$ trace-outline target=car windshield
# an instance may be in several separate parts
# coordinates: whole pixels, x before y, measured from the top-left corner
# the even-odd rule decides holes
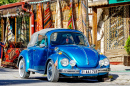
[[[67,32],[54,32],[56,33],[52,33],[50,41],[51,41],[51,45],[70,45],[68,44],[79,45],[88,46],[89,45],[86,37],[84,37],[81,33]]]

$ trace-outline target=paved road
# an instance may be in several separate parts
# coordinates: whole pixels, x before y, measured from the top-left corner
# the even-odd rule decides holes
[[[120,83],[120,82],[119,80],[117,84],[116,79],[118,76],[117,74],[113,74],[115,78],[114,77],[113,81],[103,82],[99,82],[95,79],[67,79],[69,78],[62,79],[62,78],[58,81],[60,82],[54,82],[56,83],[50,82],[48,82],[46,77],[41,74],[31,74],[29,79],[21,79],[18,74],[18,70],[17,69],[1,68],[0,69],[0,85],[9,86],[16,86],[14,85],[23,86],[117,86],[122,85],[124,86],[124,83]],[[128,83],[127,82],[127,85],[125,81],[125,86],[130,86]]]

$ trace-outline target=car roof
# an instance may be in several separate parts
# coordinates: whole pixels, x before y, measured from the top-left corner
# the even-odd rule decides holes
[[[31,39],[27,47],[29,47],[34,46],[37,40],[38,34],[45,36],[46,34],[47,33],[51,31],[53,32],[58,31],[67,31],[65,30],[70,31],[75,31],[73,32],[77,31],[75,32],[81,32],[79,31],[70,29],[58,28],[47,28],[45,29],[44,29],[34,33],[31,37]]]

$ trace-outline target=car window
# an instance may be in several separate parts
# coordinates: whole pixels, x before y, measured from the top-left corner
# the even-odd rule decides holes
[[[57,37],[57,33],[53,33],[51,36],[51,41],[56,41]]]
[[[45,44],[45,36],[38,34],[38,37],[36,42],[35,45],[38,46],[41,44]]]
[[[82,45],[87,46],[88,43],[84,43],[88,41],[84,41],[86,40],[84,36],[80,33],[68,32],[54,32],[56,33],[52,33],[50,41],[51,41],[51,45],[62,45],[71,44]]]

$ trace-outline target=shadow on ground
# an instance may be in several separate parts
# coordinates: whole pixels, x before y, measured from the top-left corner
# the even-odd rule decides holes
[[[13,85],[11,86],[18,84],[24,84],[35,83],[44,82],[41,80],[0,80],[0,85]]]
[[[87,79],[89,78],[85,79],[75,78],[60,78],[58,82],[60,82],[65,83],[63,82],[67,83],[65,82],[70,83],[99,83],[96,78],[91,79],[93,78]]]
[[[28,84],[41,83],[48,82],[46,77],[32,77],[28,79],[14,80],[0,80],[0,85],[13,85],[11,86],[15,85],[26,84]],[[54,82],[57,83],[100,83],[96,80],[82,79],[77,79],[65,78],[60,78],[58,82]],[[50,83],[52,83],[51,81]]]
[[[113,81],[114,81],[120,76],[116,74],[108,74],[114,77],[110,80]]]
[[[18,69],[15,69],[12,71],[11,67],[10,69],[8,68],[4,68],[0,67],[0,73],[10,72],[17,72]]]
[[[130,69],[125,69],[126,71],[130,71]]]
[[[23,84],[27,84],[40,83],[48,82],[46,77],[45,76],[43,77],[31,77],[28,79],[14,80],[0,80],[0,85],[12,85]],[[99,82],[98,82],[96,78],[92,78],[88,79],[87,77],[87,79],[77,78],[60,78],[58,82],[55,83],[101,83]],[[112,81],[116,80],[118,77],[118,75],[116,74],[111,74],[113,77]]]

